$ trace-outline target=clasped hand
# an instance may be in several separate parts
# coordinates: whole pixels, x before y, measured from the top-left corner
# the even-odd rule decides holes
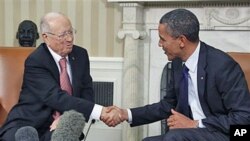
[[[170,116],[168,116],[170,117],[166,119],[167,124],[169,127],[169,129],[182,128],[196,128],[198,123],[198,121],[197,120],[193,120],[178,112],[172,109],[171,111],[172,115]]]
[[[110,127],[114,127],[124,121],[128,119],[127,109],[126,111],[126,109],[122,109],[118,107],[114,106],[109,106],[111,107],[103,107],[100,119],[107,125]]]

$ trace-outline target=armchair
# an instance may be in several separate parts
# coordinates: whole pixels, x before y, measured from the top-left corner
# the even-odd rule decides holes
[[[27,47],[0,47],[0,127],[1,127],[6,118],[8,113],[11,109],[17,102],[19,97],[19,93],[20,93],[23,76],[24,66],[24,62],[27,57],[35,48]]]

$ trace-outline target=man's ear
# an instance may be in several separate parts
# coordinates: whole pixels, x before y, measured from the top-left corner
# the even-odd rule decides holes
[[[181,48],[185,46],[184,45],[187,39],[186,38],[184,35],[181,35],[178,37],[180,41],[180,46]]]

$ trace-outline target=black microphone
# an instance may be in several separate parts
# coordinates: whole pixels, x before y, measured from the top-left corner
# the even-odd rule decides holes
[[[90,130],[91,125],[95,123],[95,119],[92,119],[90,124],[87,130],[86,135],[84,138],[84,141],[86,141],[88,134]]]
[[[38,133],[36,129],[34,127],[30,126],[25,126],[20,128],[16,131],[15,136],[15,141],[39,141]]]
[[[73,110],[72,110],[64,112],[61,116],[60,119],[56,128],[52,134],[51,139],[51,141],[79,141],[79,137],[82,135],[83,129],[85,125],[85,119],[83,115],[83,114],[80,113]]]

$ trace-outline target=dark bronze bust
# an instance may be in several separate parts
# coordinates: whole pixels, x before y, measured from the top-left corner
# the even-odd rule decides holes
[[[19,25],[18,30],[17,32],[16,37],[18,39],[19,43],[20,46],[25,47],[35,47],[36,45],[36,41],[39,37],[39,36],[36,24],[32,21],[28,20],[26,20],[22,21]]]

